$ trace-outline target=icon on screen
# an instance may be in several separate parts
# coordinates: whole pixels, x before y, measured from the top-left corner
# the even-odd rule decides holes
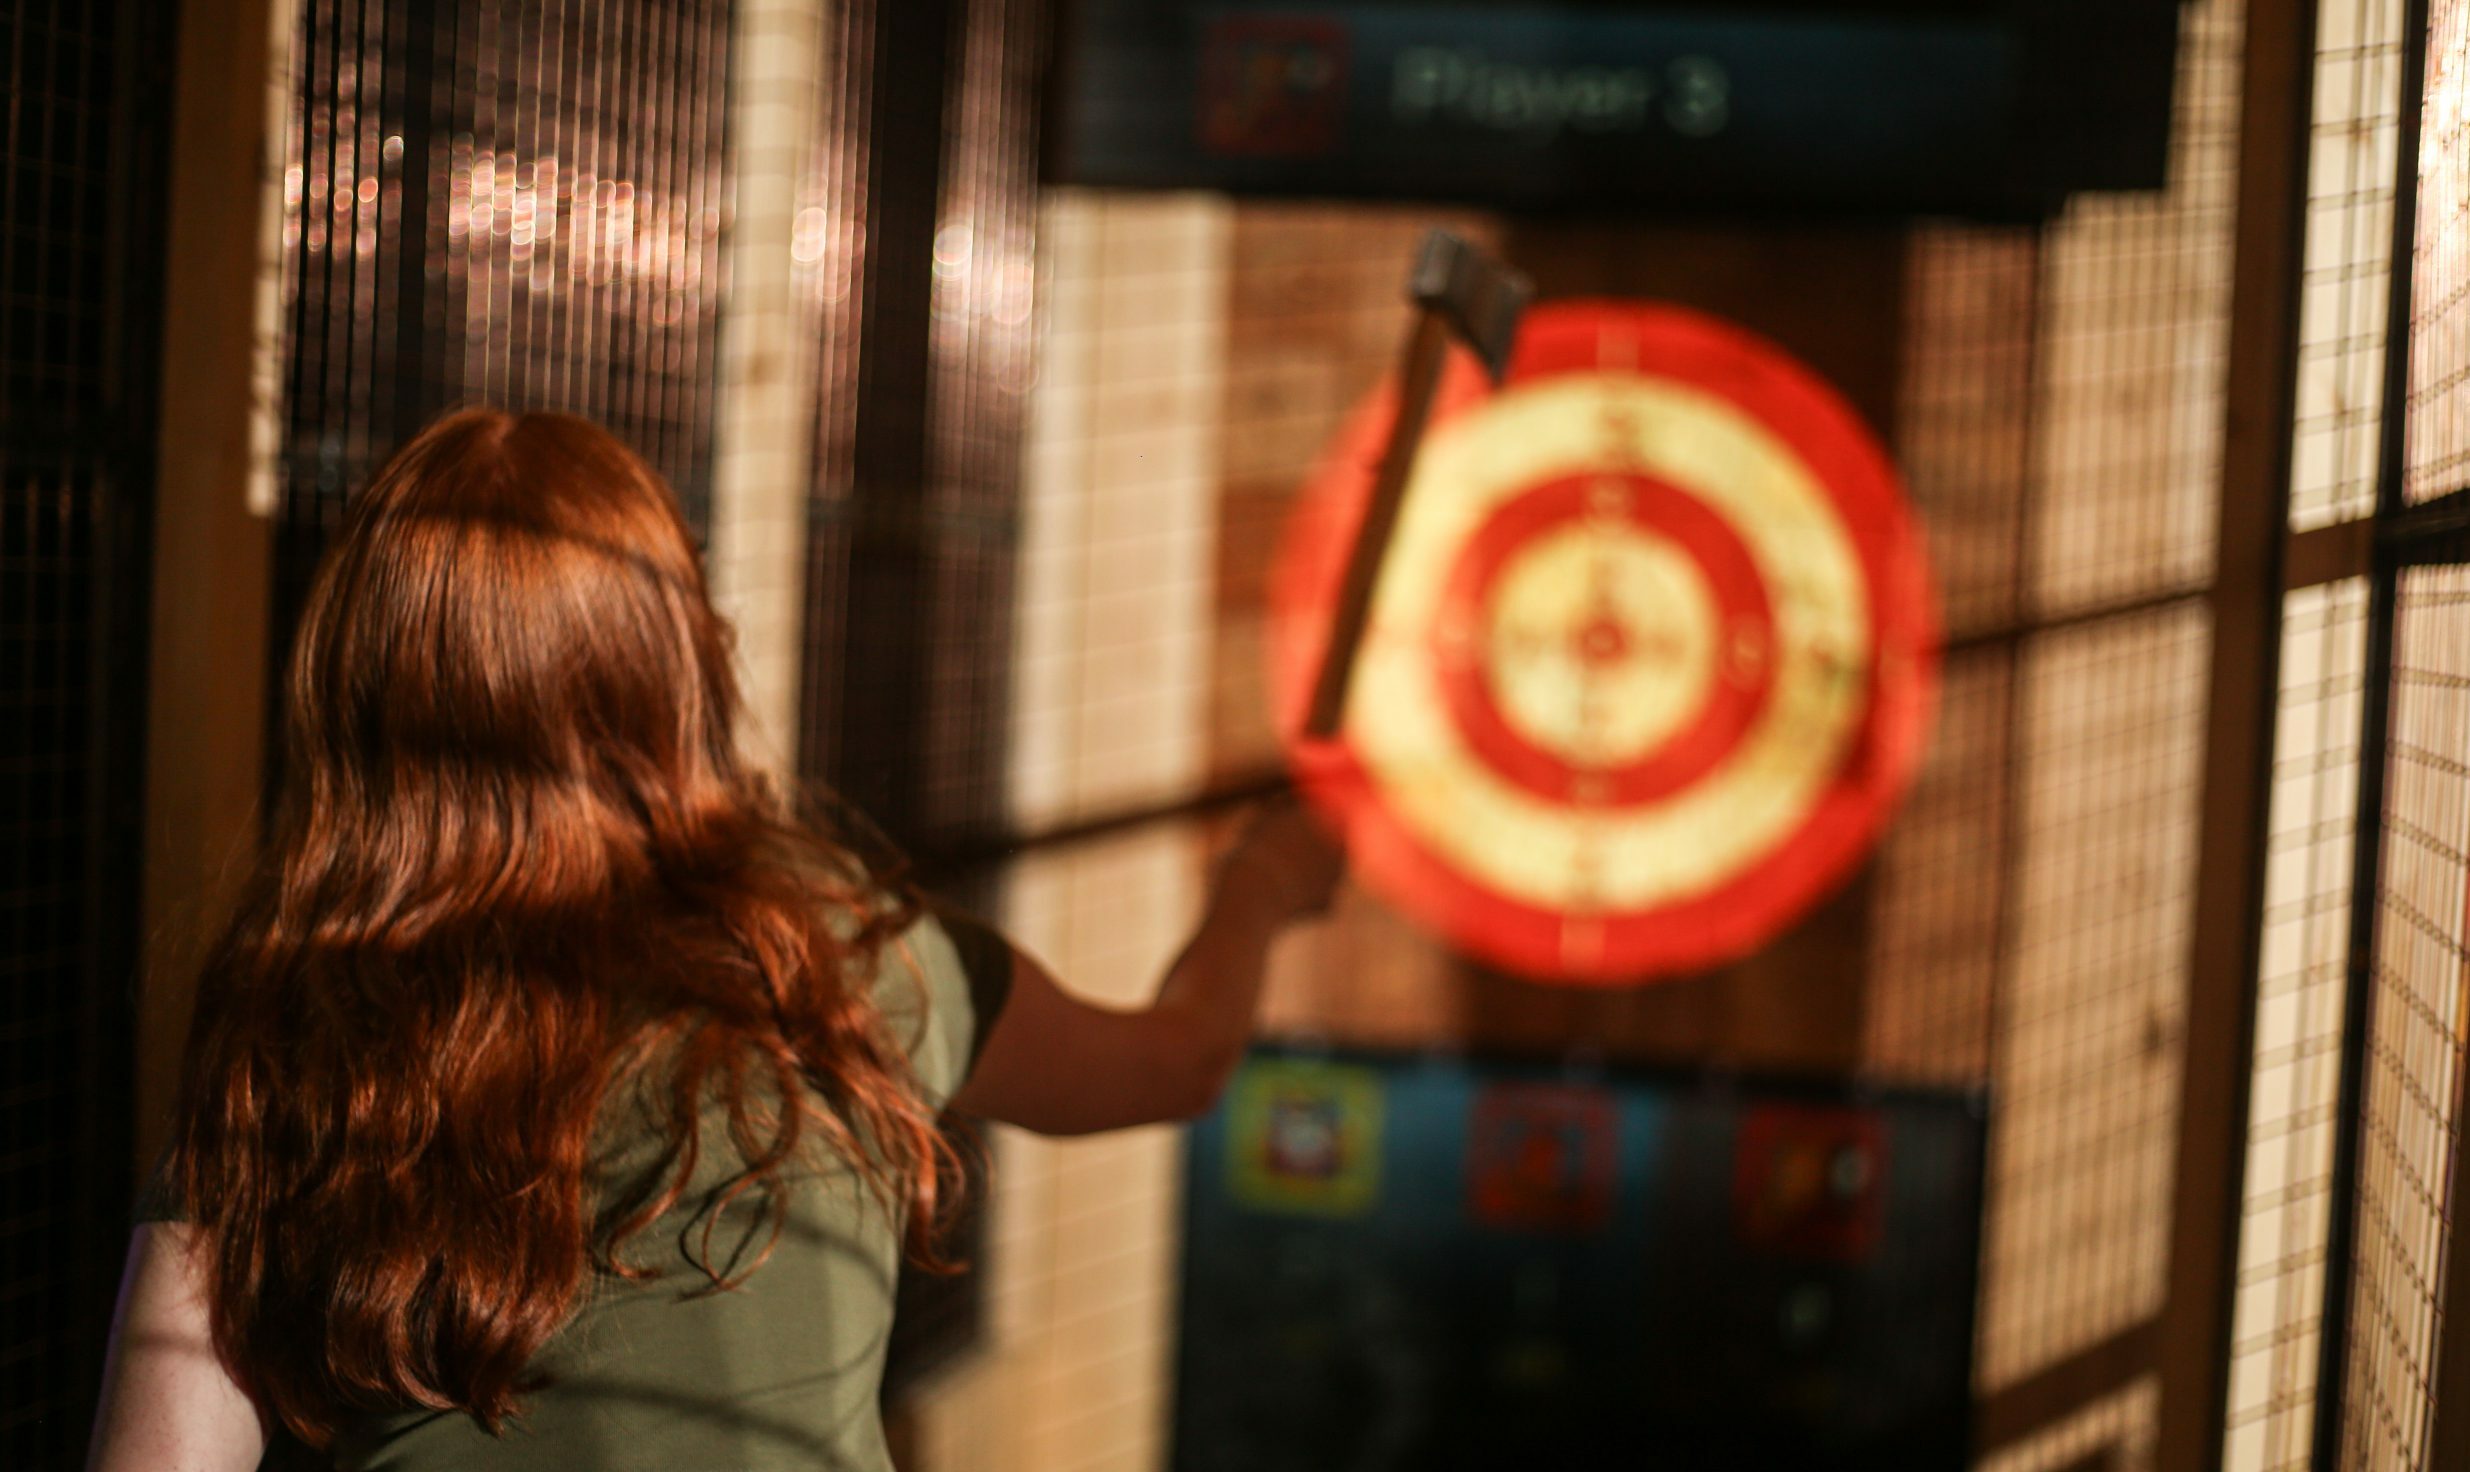
[[[1881,1227],[1887,1149],[1883,1126],[1874,1114],[1861,1110],[1777,1105],[1751,1110],[1741,1123],[1734,1175],[1735,1227],[1744,1246],[1782,1256],[1850,1262],[1867,1258],[1876,1247]]]
[[[1599,1090],[1563,1086],[1506,1084],[1486,1089],[1474,1103],[1468,1143],[1470,1210],[1477,1221],[1507,1229],[1587,1232],[1603,1229],[1613,1213],[1618,1158],[1617,1115],[1612,1097]]]
[[[1349,51],[1347,31],[1334,21],[1299,17],[1238,17],[1218,20],[1204,33],[1199,98],[1199,138],[1203,150],[1223,156],[1290,157],[1330,153],[1340,144],[1345,113]]]
[[[1372,1206],[1378,1192],[1382,1097],[1378,1075],[1366,1068],[1298,1061],[1253,1066],[1237,1077],[1232,1102],[1231,1188],[1237,1200],[1256,1208],[1332,1216],[1355,1216]]]

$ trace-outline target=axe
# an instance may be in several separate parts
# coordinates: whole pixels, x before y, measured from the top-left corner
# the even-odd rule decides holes
[[[1384,554],[1393,533],[1453,334],[1475,352],[1496,385],[1505,374],[1520,317],[1533,291],[1530,281],[1446,230],[1434,229],[1423,240],[1408,289],[1417,313],[1403,351],[1397,410],[1341,583],[1303,731],[1306,740],[1328,740],[1339,728]]]

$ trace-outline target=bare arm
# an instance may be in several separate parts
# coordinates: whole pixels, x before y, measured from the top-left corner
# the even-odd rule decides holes
[[[1283,805],[1259,817],[1225,860],[1202,922],[1145,1010],[1120,1012],[1067,995],[1037,962],[1015,955],[1011,996],[953,1108],[1047,1134],[1078,1134],[1194,1117],[1209,1109],[1242,1056],[1251,1032],[1270,944],[1288,924],[1324,909],[1340,871],[1340,855],[1305,814]]]
[[[254,1403],[233,1380],[212,1348],[205,1300],[191,1262],[189,1229],[177,1223],[140,1224],[133,1234],[109,1347],[88,1472],[251,1472],[263,1456],[268,1438]]]

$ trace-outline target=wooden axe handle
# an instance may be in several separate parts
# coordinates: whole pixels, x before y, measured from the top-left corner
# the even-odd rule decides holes
[[[1325,740],[1335,735],[1342,719],[1357,653],[1368,621],[1372,598],[1446,358],[1450,332],[1443,314],[1429,307],[1419,310],[1405,350],[1397,410],[1340,587],[1303,731],[1308,740]]]

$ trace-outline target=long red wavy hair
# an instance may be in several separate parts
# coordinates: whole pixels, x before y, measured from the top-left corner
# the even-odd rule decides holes
[[[263,1406],[314,1447],[359,1409],[461,1408],[495,1431],[534,1383],[526,1368],[598,1269],[640,1276],[618,1249],[680,1199],[697,1166],[700,1108],[723,1100],[741,1163],[729,1192],[763,1191],[774,1239],[786,1204],[768,1187],[806,1143],[826,1143],[860,1173],[924,1259],[952,1195],[956,1161],[862,977],[911,909],[822,829],[789,821],[737,753],[730,645],[671,495],[652,471],[604,430],[571,416],[464,411],[438,422],[401,450],[368,486],[313,584],[288,668],[284,763],[268,834],[235,913],[204,965],[163,1188],[202,1240],[216,1348]],[[609,1230],[596,1227],[586,1182],[604,1099],[645,1080],[672,1099],[667,1183]]]

